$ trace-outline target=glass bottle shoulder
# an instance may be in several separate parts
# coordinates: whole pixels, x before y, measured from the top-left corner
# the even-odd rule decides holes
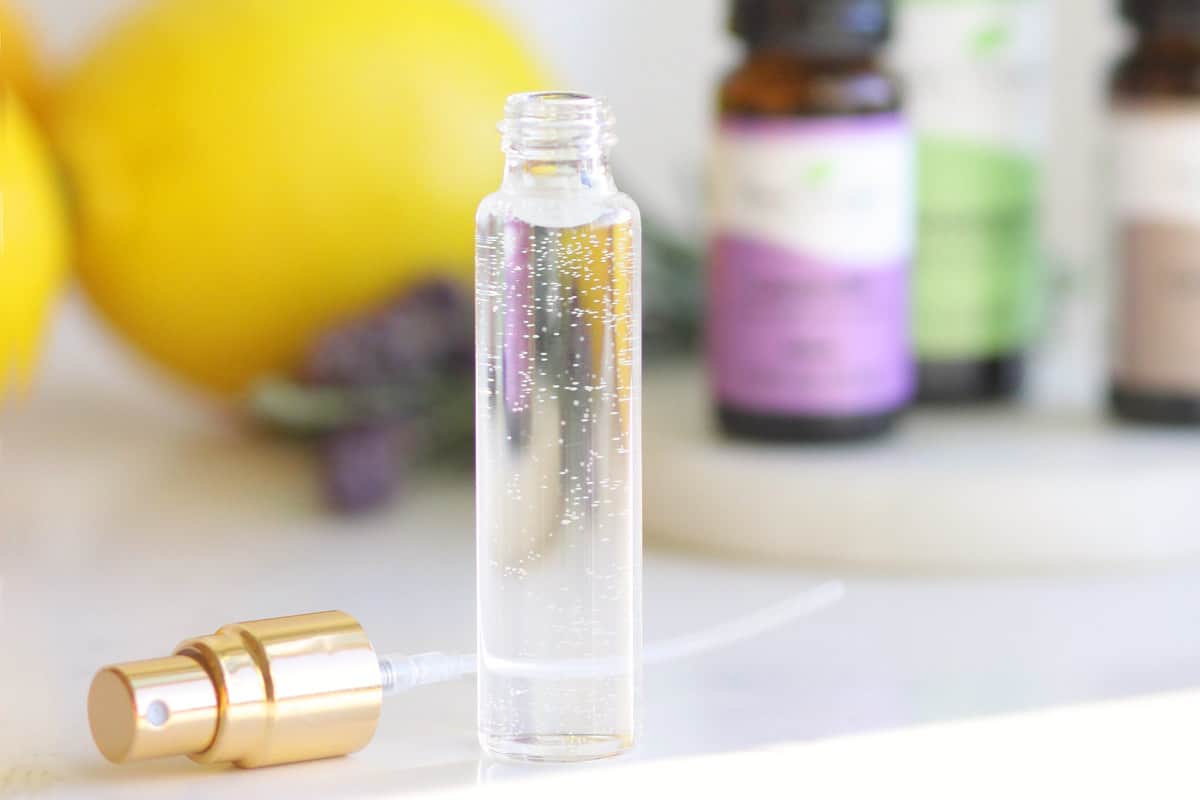
[[[899,81],[870,55],[847,58],[813,58],[782,50],[752,51],[743,62],[727,75],[721,86],[719,104],[721,113],[729,115],[760,116],[815,116],[887,113],[899,110],[901,103],[901,89]]]
[[[597,192],[588,191],[570,192],[517,192],[501,189],[484,198],[478,207],[476,215],[476,230],[489,230],[511,223],[523,223],[535,226],[553,228],[567,228],[590,224],[610,224],[625,222],[640,226],[640,212],[636,203],[629,195],[619,191]]]
[[[1164,41],[1160,42],[1141,42],[1114,65],[1110,78],[1110,92],[1115,99],[1129,102],[1169,99],[1191,100],[1200,99],[1200,43],[1184,41]]]

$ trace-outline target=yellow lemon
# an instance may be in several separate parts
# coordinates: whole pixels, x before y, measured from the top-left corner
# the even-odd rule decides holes
[[[542,88],[541,72],[517,38],[496,19],[462,0],[162,0],[140,10],[84,60],[60,85],[51,119],[78,205],[81,278],[98,307],[129,340],[180,376],[222,391],[237,391],[260,374],[293,367],[317,332],[436,271],[469,279],[473,257],[473,212],[478,200],[497,185],[501,166],[496,125],[508,93]]]
[[[3,135],[0,139],[0,188],[3,204],[0,226],[0,400],[14,387],[26,384],[52,302],[62,281],[67,257],[67,226],[51,158],[27,110],[15,94],[5,89],[0,101]]]
[[[5,0],[0,0],[0,79],[7,88],[12,90],[24,98],[27,104],[36,107],[41,103],[41,89],[35,57],[31,45],[26,21],[22,15]]]

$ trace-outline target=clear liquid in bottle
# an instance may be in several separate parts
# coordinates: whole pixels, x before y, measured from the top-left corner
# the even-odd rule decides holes
[[[477,220],[477,510],[480,739],[490,754],[526,760],[574,761],[615,755],[632,747],[638,730],[641,642],[640,364],[640,225],[636,205],[616,190],[607,167],[610,119],[602,101],[568,93],[513,97],[504,129],[508,164],[503,188],[482,203]]]

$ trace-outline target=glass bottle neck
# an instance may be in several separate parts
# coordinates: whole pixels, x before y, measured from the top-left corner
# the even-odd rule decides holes
[[[547,160],[508,153],[502,187],[503,191],[514,193],[536,192],[541,193],[583,193],[610,194],[617,190],[607,155],[576,158]]]
[[[1158,51],[1169,54],[1190,54],[1194,56],[1200,51],[1200,27],[1195,28],[1155,28],[1144,32],[1140,35],[1138,45],[1139,49],[1153,51]]]
[[[500,127],[503,137],[502,148],[507,157],[502,190],[511,193],[586,193],[609,194],[615,191],[608,155],[615,140],[611,110],[603,99],[572,92],[538,92],[511,96],[506,106],[506,116]]]
[[[875,59],[882,46],[879,42],[857,39],[840,39],[835,37],[817,38],[798,37],[790,39],[786,37],[776,37],[755,42],[747,49],[750,57],[765,55],[815,63],[863,62]]]

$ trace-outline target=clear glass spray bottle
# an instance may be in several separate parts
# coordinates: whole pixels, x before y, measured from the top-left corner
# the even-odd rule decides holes
[[[638,733],[641,668],[640,218],[635,203],[616,189],[607,158],[614,139],[612,117],[606,101],[575,93],[536,93],[511,96],[501,128],[507,163],[501,189],[483,201],[476,217],[476,471],[479,730],[483,748],[494,755],[525,760],[572,761],[612,756],[631,748]]]

